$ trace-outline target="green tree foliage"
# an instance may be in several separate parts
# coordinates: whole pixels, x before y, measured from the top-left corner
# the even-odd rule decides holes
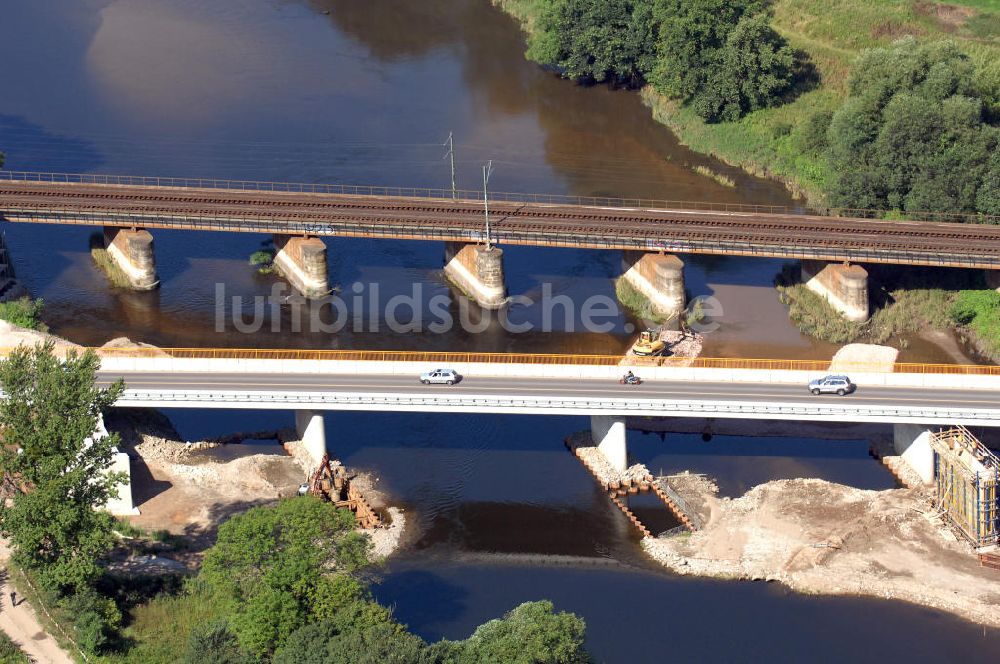
[[[854,66],[849,84],[850,97],[832,118],[827,134],[827,155],[835,173],[830,192],[831,203],[838,206],[919,211],[999,212],[991,178],[1000,171],[992,157],[1000,138],[997,129],[985,122],[982,98],[976,87],[969,59],[952,42],[919,43],[909,37],[888,47],[866,51]]]
[[[637,87],[649,80],[663,94],[689,102],[706,121],[736,120],[747,113],[776,103],[791,90],[796,77],[796,58],[790,46],[770,27],[769,0],[541,0],[540,15],[529,45],[528,57],[558,68],[565,77],[587,82],[609,81]]]
[[[1000,150],[995,150],[991,157],[977,194],[977,209],[983,213],[993,215],[1000,215]]]
[[[543,0],[542,9],[538,20],[539,30],[530,40],[528,56],[540,62],[558,67],[564,76],[577,80],[592,82],[610,81],[631,86],[641,86],[645,75],[653,66],[656,40],[655,27],[652,21],[652,3],[648,0]]]
[[[719,61],[707,71],[704,81],[691,96],[693,106],[700,116],[709,121],[734,121],[746,114],[772,105],[792,87],[795,55],[782,37],[771,28],[768,15],[764,13],[742,17],[729,34],[723,47],[712,56]]]
[[[564,612],[554,612],[552,603],[547,601],[525,602],[509,612],[501,619],[492,620],[478,627],[470,638],[461,643],[462,651],[460,659],[462,663],[485,664],[495,662],[503,662],[511,664],[572,664],[590,662],[589,656],[584,649],[585,622],[575,614]]]
[[[51,342],[31,349],[19,346],[0,365],[0,382],[7,398],[0,402],[0,426],[3,432],[3,445],[0,449],[0,466],[7,503],[0,503],[0,530],[11,539],[15,563],[35,572],[47,588],[63,590],[84,588],[100,574],[99,560],[114,544],[112,517],[101,509],[116,492],[116,486],[126,478],[118,473],[109,473],[118,436],[114,435],[92,440],[101,412],[114,403],[124,388],[120,382],[103,390],[94,385],[100,359],[90,350],[80,356],[71,351],[63,361],[54,356]]]
[[[360,597],[362,591],[348,581],[338,581],[333,572],[346,574],[366,564],[370,540],[354,531],[354,518],[350,511],[337,509],[332,504],[309,496],[284,500],[273,507],[258,507],[231,519],[220,527],[217,543],[206,555],[200,576],[214,590],[230,601],[232,608],[229,626],[244,650],[256,655],[266,655],[282,644],[292,632],[314,619],[334,616],[339,608],[330,603]]]
[[[243,654],[235,637],[230,631],[225,621],[215,621],[193,631],[190,636],[187,650],[180,660],[181,664],[249,664],[252,660]],[[305,664],[301,659],[299,664]]]
[[[339,633],[326,642],[324,664],[420,664],[424,662],[429,664],[433,661],[424,641],[415,635],[394,629],[387,624],[363,629],[357,629]]]

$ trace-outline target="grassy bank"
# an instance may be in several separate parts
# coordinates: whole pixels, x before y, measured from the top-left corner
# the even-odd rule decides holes
[[[838,314],[826,300],[801,284],[797,267],[787,266],[775,281],[781,301],[789,306],[789,318],[803,334],[832,343],[866,342],[906,347],[905,336],[927,329],[957,328],[984,354],[996,361],[1000,358],[1000,294],[984,287],[981,274],[974,271],[873,266],[869,271],[874,287],[870,295],[872,314],[868,321],[861,323],[848,321]]]
[[[628,282],[622,275],[615,280],[615,289],[617,298],[620,304],[635,317],[640,320],[661,324],[667,321],[668,317],[655,310],[649,299]]]
[[[92,258],[114,287],[119,288],[130,288],[130,282],[127,275],[117,264],[104,246],[103,237],[100,233],[94,233],[90,239],[90,249]]]
[[[669,127],[687,146],[758,175],[783,181],[793,192],[820,204],[831,174],[829,165],[809,142],[809,122],[815,115],[836,110],[847,96],[846,85],[852,62],[866,48],[885,46],[908,34],[920,40],[953,39],[971,58],[977,79],[996,98],[1000,98],[1000,3],[993,0],[967,0],[948,4],[921,0],[773,0],[773,26],[796,50],[807,54],[819,77],[817,86],[782,105],[752,112],[735,122],[706,123],[690,108],[664,98],[647,86],[641,94],[657,120]],[[494,4],[518,18],[531,34],[545,0],[493,0]]]

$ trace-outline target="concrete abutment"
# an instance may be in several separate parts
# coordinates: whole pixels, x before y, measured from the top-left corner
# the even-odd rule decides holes
[[[930,443],[931,434],[926,425],[914,424],[893,424],[893,442],[895,451],[920,478],[925,485],[932,485],[935,480],[934,453]]]
[[[602,416],[592,415],[591,420],[591,438],[613,468],[622,473],[628,468],[627,453],[627,436],[625,419],[611,416]]]
[[[508,301],[503,266],[503,250],[496,247],[487,248],[482,245],[459,242],[445,242],[445,275],[483,308],[493,310],[502,308]]]
[[[305,410],[295,410],[295,417],[296,432],[310,456],[314,464],[319,465],[327,451],[323,411]]]
[[[858,322],[866,321],[869,317],[868,273],[862,266],[842,264],[816,260],[802,260],[801,265],[801,280],[808,289],[821,296],[836,310],[848,320]]]
[[[683,273],[684,263],[678,256],[670,254],[660,254],[625,250],[622,258],[623,276],[627,283],[648,299],[653,309],[668,319],[680,315],[686,306],[686,294]]]
[[[109,256],[125,274],[133,290],[151,290],[157,287],[159,283],[156,273],[153,239],[150,233],[143,229],[133,229],[114,227],[104,227],[103,232],[104,246]]]
[[[327,261],[327,246],[321,238],[274,234],[273,238],[275,251],[274,264],[278,271],[297,290],[306,297],[312,299],[324,297],[330,292]]]

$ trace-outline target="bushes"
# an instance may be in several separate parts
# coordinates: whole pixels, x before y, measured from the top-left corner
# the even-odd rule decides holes
[[[478,627],[469,639],[459,644],[463,651],[460,661],[480,663],[501,662],[512,664],[582,664],[590,661],[583,647],[585,624],[582,619],[570,613],[554,612],[552,603],[547,601],[524,603],[512,610],[501,619],[492,620]]]
[[[73,620],[74,641],[87,653],[98,654],[105,652],[116,642],[121,624],[122,616],[114,601],[101,595],[91,588],[82,588],[73,594],[60,600],[59,605]]]
[[[969,58],[950,41],[920,44],[910,37],[888,47],[866,51],[855,64],[849,82],[849,98],[833,117],[828,128],[826,153],[835,174],[829,191],[830,201],[834,206],[921,211],[981,212],[1000,215],[1000,160],[993,154],[1000,140],[1000,132],[985,122],[983,97],[976,87]]]
[[[26,296],[19,299],[0,303],[0,318],[14,325],[34,330],[44,330],[44,326],[41,322],[41,313],[44,305],[42,299],[32,300]]]
[[[1000,357],[1000,294],[994,290],[964,290],[959,293],[950,311],[950,316],[956,324],[965,326],[974,333],[981,348],[995,359]]]

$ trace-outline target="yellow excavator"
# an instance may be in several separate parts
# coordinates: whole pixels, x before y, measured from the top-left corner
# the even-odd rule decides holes
[[[640,333],[640,337],[635,343],[632,348],[632,352],[638,356],[660,356],[666,349],[667,344],[659,338],[659,333],[651,330],[647,330]]]

